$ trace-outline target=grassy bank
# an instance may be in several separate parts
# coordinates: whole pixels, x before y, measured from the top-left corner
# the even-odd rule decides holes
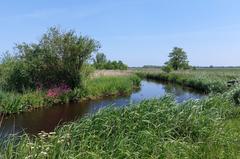
[[[48,134],[43,132],[32,138],[27,135],[11,137],[0,144],[0,158],[61,158],[202,158],[240,158],[240,135],[239,131],[240,117],[240,87],[236,85],[237,86],[228,88],[225,84],[228,80],[239,79],[238,72],[234,72],[227,70],[223,72],[214,72],[207,70],[198,71],[174,72],[167,74],[160,72],[151,72],[138,74],[144,77],[160,80],[164,80],[192,87],[207,92],[212,92],[208,97],[201,100],[189,101],[180,104],[175,102],[173,97],[167,96],[160,99],[155,99],[146,101],[123,108],[110,108],[104,109],[92,116],[70,123],[58,128],[53,132]],[[92,98],[100,96],[104,94],[107,95],[118,93],[130,92],[141,81],[135,76],[126,76],[122,77],[103,77],[91,80],[86,82],[86,88],[82,96]],[[75,93],[80,90],[72,90],[72,97],[76,97]],[[190,81],[195,84],[189,85]]]
[[[104,109],[93,116],[66,125],[49,134],[43,133],[31,140],[27,135],[16,138],[10,139],[3,143],[0,152],[2,158],[15,158],[19,159],[24,158],[238,158],[240,155],[240,136],[239,129],[236,129],[237,124],[240,117],[240,108],[235,106],[231,99],[231,93],[226,93],[222,95],[216,95],[200,101],[189,101],[182,104],[177,104],[171,97],[167,97],[157,100],[145,101],[129,107],[119,109],[115,108]]]
[[[176,71],[169,73],[165,73],[160,70],[156,71],[157,70],[147,71],[137,71],[137,74],[142,77],[152,79],[170,82],[193,88],[204,92],[207,93],[213,92],[214,93],[222,93],[228,90],[230,88],[227,86],[227,82],[231,80],[239,80],[240,78],[240,69],[201,69],[197,70],[180,71]]]
[[[107,95],[127,94],[131,92],[134,88],[139,87],[140,83],[140,79],[136,76],[130,75],[129,76],[107,77],[100,77],[89,80],[86,81],[83,88],[76,88],[72,90],[63,91],[61,92],[57,89],[53,89],[50,93],[54,94],[54,93],[58,92],[58,96],[48,96],[49,92],[43,90],[31,91],[25,92],[21,94],[19,93],[6,92],[0,91],[0,112],[4,114],[8,114],[21,112],[30,110],[41,107],[50,106],[56,103],[65,103],[73,101],[77,101],[90,98],[90,99],[97,98]]]

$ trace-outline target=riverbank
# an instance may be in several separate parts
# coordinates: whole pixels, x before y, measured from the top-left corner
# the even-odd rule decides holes
[[[22,94],[18,93],[6,92],[0,91],[0,112],[3,114],[9,114],[18,113],[26,111],[30,111],[34,109],[51,106],[54,104],[61,103],[77,102],[81,100],[101,98],[101,97],[106,96],[122,94],[127,94],[137,88],[140,84],[140,80],[137,76],[128,74],[130,75],[119,76],[115,77],[116,76],[110,76],[98,77],[90,79],[85,81],[83,88],[76,88],[71,90],[69,89],[65,91],[60,90],[59,88],[53,89],[49,91],[40,90],[34,91],[28,91]]]
[[[98,158],[200,158],[238,158],[240,155],[239,151],[240,135],[239,130],[240,108],[235,99],[239,99],[239,86],[229,87],[225,87],[225,83],[230,79],[239,77],[238,73],[229,71],[219,72],[214,73],[210,71],[202,72],[187,71],[170,73],[167,79],[177,79],[170,82],[180,81],[193,82],[199,81],[203,83],[193,86],[205,85],[208,87],[202,87],[204,92],[210,92],[210,96],[200,100],[192,100],[179,104],[171,96],[166,96],[160,99],[147,100],[137,104],[132,104],[128,107],[118,108],[110,107],[112,108],[103,109],[94,115],[86,117],[82,119],[65,125],[58,128],[52,133],[42,133],[32,138],[26,135],[11,138],[1,143],[0,154],[5,158]],[[92,85],[91,91],[96,93],[98,89],[107,91],[110,87],[104,87],[97,88]],[[102,80],[111,82],[111,79],[107,80],[101,79],[93,83],[102,83]],[[155,73],[153,77],[159,78],[159,73]],[[153,74],[151,72],[144,75],[149,75]],[[183,85],[185,83],[178,83]]]
[[[90,158],[183,158],[235,158],[240,155],[239,150],[240,134],[236,122],[240,117],[240,108],[235,106],[229,97],[229,92],[222,95],[216,95],[202,100],[194,101],[178,104],[170,97],[164,97],[160,99],[144,101],[138,104],[123,108],[112,108],[104,109],[94,115],[63,126],[50,133],[41,133],[32,139],[27,135],[13,138],[1,143],[0,153],[2,158],[16,158],[20,159],[25,158]]]
[[[175,83],[183,86],[190,87],[197,90],[201,91],[205,93],[222,93],[229,90],[228,83],[228,81],[235,80],[239,80],[240,78],[240,69],[213,69],[215,70],[207,69],[191,70],[179,71],[175,71],[170,73],[166,73],[160,70],[156,70],[148,71],[140,70],[136,71],[135,70],[136,74],[143,78],[151,79],[169,82],[171,83]]]

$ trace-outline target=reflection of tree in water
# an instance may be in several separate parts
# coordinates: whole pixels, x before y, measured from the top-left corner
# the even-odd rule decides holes
[[[133,93],[137,93],[141,91],[142,89],[142,87],[137,87],[139,88],[135,88],[133,91]],[[130,95],[125,95],[128,96],[130,97]]]
[[[163,90],[164,89],[166,93],[171,94],[175,93],[174,92],[174,88],[171,84],[167,84],[163,86]]]
[[[186,93],[184,91],[180,86],[169,84],[166,85],[162,88],[164,89],[166,93],[170,94],[174,94],[176,96],[180,96]]]

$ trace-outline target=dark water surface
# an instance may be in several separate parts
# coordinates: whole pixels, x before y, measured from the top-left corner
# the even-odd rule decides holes
[[[161,97],[168,93],[170,93],[174,95],[177,102],[182,102],[191,99],[200,99],[206,96],[205,95],[195,91],[177,85],[155,82],[157,81],[149,81],[143,80],[141,83],[141,89],[132,93],[132,94],[128,96],[108,97],[101,99],[88,101],[84,101],[79,103],[73,103],[55,106],[47,108],[38,109],[31,112],[28,112],[7,117],[2,119],[0,130],[0,138],[6,137],[10,134],[15,133],[19,133],[24,131],[29,134],[36,134],[41,131],[49,132],[53,131],[55,127],[62,123],[73,121],[78,118],[80,118],[90,113],[90,114],[95,112],[102,108],[107,106],[112,105],[119,107],[125,106],[130,103],[134,103],[139,102],[145,99],[148,99]]]

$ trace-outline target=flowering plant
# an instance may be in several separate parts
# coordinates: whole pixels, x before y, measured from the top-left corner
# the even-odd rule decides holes
[[[55,98],[60,96],[64,94],[69,92],[71,90],[69,86],[63,83],[59,85],[52,88],[47,91],[47,97],[50,97]]]

